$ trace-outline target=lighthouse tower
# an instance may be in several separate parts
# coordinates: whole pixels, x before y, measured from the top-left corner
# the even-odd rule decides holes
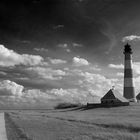
[[[132,102],[135,102],[135,94],[134,87],[133,78],[132,63],[132,50],[130,45],[128,44],[127,43],[124,47],[124,53],[125,57],[124,66],[124,87],[123,96],[127,99]]]

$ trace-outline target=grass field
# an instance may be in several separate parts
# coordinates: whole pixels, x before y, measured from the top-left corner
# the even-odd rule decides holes
[[[121,107],[107,108],[102,108],[86,110],[80,109],[74,110],[68,109],[58,110],[54,110],[22,111],[14,111],[9,113],[12,124],[9,125],[9,123],[7,120],[6,126],[9,140],[15,140],[17,139],[10,135],[15,135],[19,138],[16,140],[73,140],[140,140],[140,104],[133,104],[130,106]]]

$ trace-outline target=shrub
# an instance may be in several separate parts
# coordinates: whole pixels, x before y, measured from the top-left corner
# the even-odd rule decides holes
[[[72,103],[68,103],[64,102],[66,103],[60,103],[53,108],[58,109],[64,109],[69,108],[80,107],[82,105],[80,104]]]

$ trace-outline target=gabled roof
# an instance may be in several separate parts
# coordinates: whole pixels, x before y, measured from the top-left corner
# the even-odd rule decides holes
[[[140,100],[140,92],[136,97],[136,99]]]
[[[110,89],[102,98],[101,100],[108,99],[117,99],[121,101],[122,102],[130,102],[125,98],[116,90]]]

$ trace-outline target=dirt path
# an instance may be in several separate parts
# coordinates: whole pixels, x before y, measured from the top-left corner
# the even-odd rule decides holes
[[[26,134],[22,131],[23,130],[19,128],[11,118],[9,114],[7,113],[5,113],[5,123],[7,135],[8,140],[32,140],[30,139],[26,136]]]
[[[5,128],[5,124],[4,113],[0,113],[0,140],[7,140],[6,129]]]

